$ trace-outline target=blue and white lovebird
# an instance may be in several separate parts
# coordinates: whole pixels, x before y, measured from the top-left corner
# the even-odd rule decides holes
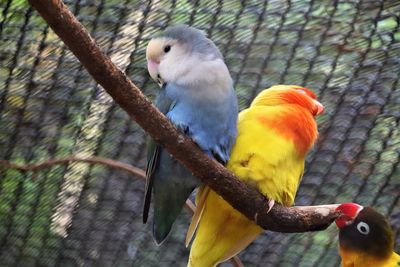
[[[228,161],[231,150],[237,135],[237,120],[238,112],[237,99],[233,87],[231,76],[220,52],[213,42],[200,30],[184,25],[170,27],[149,42],[146,53],[149,74],[161,87],[155,103],[158,109],[182,132],[186,134],[207,154],[224,164]],[[200,180],[193,176],[190,171],[173,158],[165,149],[150,140],[148,150],[147,179],[143,215],[143,223],[147,222],[152,192],[154,196],[154,207],[153,236],[157,244],[161,244],[169,233],[174,222],[180,213],[186,200],[194,189],[200,185]]]

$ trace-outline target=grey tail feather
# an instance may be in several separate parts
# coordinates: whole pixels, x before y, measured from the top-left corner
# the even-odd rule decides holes
[[[170,232],[173,225],[177,218],[181,212],[186,200],[190,195],[195,188],[195,186],[186,188],[185,192],[181,192],[181,194],[175,194],[175,196],[179,195],[179,198],[164,198],[161,203],[155,199],[154,211],[153,226],[153,237],[156,243],[160,246],[164,240],[165,240]]]
[[[142,219],[144,224],[147,223],[149,212],[151,200],[152,191],[153,183],[153,179],[152,177],[148,177],[146,182],[145,195],[143,209]]]
[[[161,221],[160,219],[156,219],[160,217],[160,214],[155,211],[154,210],[153,231],[153,238],[157,245],[160,246],[165,240],[169,234],[172,228],[173,223],[174,223],[177,216],[169,216],[165,218],[162,218],[165,220]]]
[[[162,244],[166,239],[169,234],[170,230],[168,231],[163,231],[161,234],[159,230],[155,230],[157,229],[155,225],[157,224],[153,223],[153,238],[157,246],[161,246]],[[172,225],[171,226],[172,228]]]
[[[145,191],[145,195],[143,209],[142,217],[144,225],[146,223],[147,223],[150,206],[152,194],[153,185],[154,181],[154,172],[157,166],[159,157],[160,150],[160,146],[156,145],[154,152],[151,158],[148,162],[146,170],[146,175],[147,177]]]

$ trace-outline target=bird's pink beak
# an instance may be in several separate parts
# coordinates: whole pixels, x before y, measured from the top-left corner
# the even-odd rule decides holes
[[[338,211],[342,213],[335,221],[335,222],[338,227],[338,228],[342,228],[353,223],[354,219],[358,216],[359,212],[363,209],[363,206],[353,203],[344,203],[342,204],[336,208],[336,211]]]
[[[316,114],[314,115],[319,115],[323,113],[324,111],[324,107],[319,101],[315,100],[314,101],[314,102],[317,108]]]
[[[160,63],[159,61],[151,60],[153,59],[148,59],[148,70],[150,74],[154,73],[157,70]]]

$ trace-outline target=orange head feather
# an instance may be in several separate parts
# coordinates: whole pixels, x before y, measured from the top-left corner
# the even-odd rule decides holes
[[[314,143],[318,135],[317,126],[313,116],[315,116],[322,113],[324,109],[321,103],[316,100],[316,95],[309,89],[293,85],[278,85],[270,88],[259,93],[257,97],[253,101],[251,107],[258,106],[282,107],[286,106],[289,108],[284,108],[285,111],[279,108],[280,112],[273,118],[262,115],[259,119],[262,124],[269,128],[275,129],[280,134],[293,141],[300,155],[305,156]]]
[[[253,101],[251,105],[252,106],[262,105],[271,106],[286,104],[297,104],[310,111],[310,113],[314,116],[321,114],[324,110],[323,105],[317,101],[316,96],[312,91],[307,88],[302,87],[294,85],[277,85],[261,92]]]

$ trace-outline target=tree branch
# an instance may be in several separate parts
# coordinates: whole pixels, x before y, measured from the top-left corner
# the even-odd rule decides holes
[[[196,176],[218,193],[236,209],[265,229],[281,232],[301,232],[325,229],[338,215],[334,210],[334,206],[307,208],[294,207],[289,208],[276,204],[268,214],[267,199],[255,189],[247,185],[220,164],[207,156],[188,138],[176,130],[163,114],[159,112],[132,82],[111,61],[108,57],[104,55],[89,34],[69,10],[61,0],[29,0],[30,4],[40,13],[57,35],[61,38],[92,76],[111,96],[118,105],[122,108],[159,144],[166,148],[172,155],[189,169]]]

